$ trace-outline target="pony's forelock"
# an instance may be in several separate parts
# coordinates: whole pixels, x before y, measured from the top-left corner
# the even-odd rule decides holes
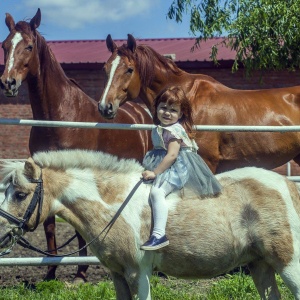
[[[20,182],[20,181],[24,182],[24,181],[28,182],[27,178],[25,177],[23,173],[24,169],[24,165],[25,163],[21,161],[1,161],[0,164],[0,174],[3,179],[1,180],[1,184],[6,185],[10,183],[11,182],[16,182],[16,181]]]

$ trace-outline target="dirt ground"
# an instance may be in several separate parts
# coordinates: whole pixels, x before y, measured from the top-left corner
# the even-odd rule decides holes
[[[15,266],[13,267],[2,267],[0,278],[0,284],[2,287],[7,286],[12,286],[22,282],[30,284],[34,284],[43,280],[47,272],[47,266]],[[46,251],[46,241],[43,227],[41,224],[33,233],[27,233],[24,237],[33,244],[32,245]],[[57,232],[57,244],[60,246],[75,234],[73,227],[66,223],[56,222]],[[91,283],[98,283],[101,279],[101,278],[109,276],[108,271],[99,265],[93,265],[89,267],[87,274],[87,280]],[[57,279],[62,281],[71,283],[76,272],[77,266],[60,266],[57,268],[56,275]],[[10,254],[3,256],[3,258],[36,257],[41,257],[42,255],[32,250],[23,248],[19,245],[16,245]],[[74,239],[70,244],[61,250],[60,254],[67,253],[77,250],[77,239]],[[88,255],[94,256],[93,255],[88,248]]]

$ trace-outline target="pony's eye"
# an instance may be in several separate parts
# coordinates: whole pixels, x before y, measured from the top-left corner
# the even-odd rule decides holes
[[[23,201],[27,196],[27,194],[22,192],[17,192],[16,191],[15,196],[18,201]]]
[[[33,48],[33,47],[34,46],[30,45],[25,48],[26,50],[31,52]]]

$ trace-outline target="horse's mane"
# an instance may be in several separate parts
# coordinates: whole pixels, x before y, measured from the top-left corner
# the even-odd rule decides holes
[[[77,168],[81,169],[90,168],[95,168],[103,170],[110,170],[116,172],[120,172],[124,173],[131,172],[141,172],[142,167],[136,160],[132,159],[120,159],[116,156],[108,154],[103,152],[98,152],[89,150],[69,149],[64,150],[53,151],[43,152],[38,152],[34,154],[32,158],[39,166],[44,167],[48,167],[58,169],[70,169]]]
[[[73,84],[83,91],[83,90],[77,82],[73,79],[68,78],[60,64],[57,60],[51,49],[47,43],[44,37],[36,30],[35,31],[35,36],[37,49],[39,54],[40,64],[41,65],[45,66],[45,69],[51,70],[51,71],[57,75],[57,74],[61,74],[62,78],[63,78],[70,83],[68,84]],[[29,36],[32,35],[32,31],[29,23],[24,21],[20,21],[16,24],[15,28],[17,31],[22,32]]]
[[[134,53],[130,50],[126,44],[121,45],[123,46],[118,47],[118,55],[127,57],[127,58],[135,61],[139,72],[141,81],[143,86],[150,86],[153,80],[155,73],[155,67],[159,66],[162,71],[167,73],[170,72],[177,74],[184,72],[184,71],[177,67],[175,63],[172,60],[161,55],[152,48],[146,45],[138,45]]]

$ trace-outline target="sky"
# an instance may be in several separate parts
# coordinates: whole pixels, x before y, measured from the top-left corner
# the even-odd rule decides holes
[[[8,29],[5,24],[5,13],[10,13],[16,22],[23,20],[29,21],[36,13],[39,7],[42,15],[41,24],[38,30],[44,36],[47,41],[60,40],[94,40],[105,39],[109,33],[113,39],[126,39],[128,32],[138,39],[161,38],[175,38],[194,37],[189,30],[189,20],[186,16],[182,23],[178,23],[174,20],[167,19],[167,15],[168,9],[174,0],[0,0],[0,41],[4,40],[8,33]]]

